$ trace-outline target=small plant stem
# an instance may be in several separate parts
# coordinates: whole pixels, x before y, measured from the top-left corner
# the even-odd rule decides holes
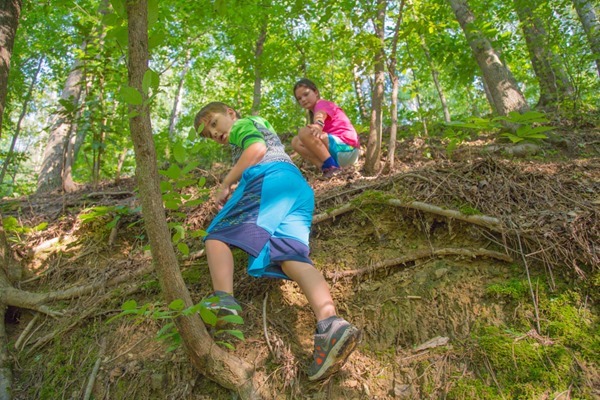
[[[534,292],[529,269],[527,260],[524,253],[520,236],[518,230],[515,230],[519,246],[519,250],[526,270],[529,287],[534,307],[536,322],[537,331],[541,334],[540,320],[539,315],[538,305],[536,296]]]

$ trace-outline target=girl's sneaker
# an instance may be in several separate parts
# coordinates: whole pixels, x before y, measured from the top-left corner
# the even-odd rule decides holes
[[[323,379],[339,371],[346,361],[348,357],[356,347],[360,341],[361,333],[359,329],[348,322],[341,318],[336,318],[325,332],[320,334],[316,333],[314,337],[314,345],[315,347],[313,356],[314,360],[309,368],[308,375],[308,379],[312,381]]]

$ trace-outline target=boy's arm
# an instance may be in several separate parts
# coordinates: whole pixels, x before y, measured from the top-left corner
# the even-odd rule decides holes
[[[266,153],[267,150],[265,142],[257,142],[252,144],[243,151],[239,159],[223,180],[217,191],[214,198],[217,204],[221,206],[225,203],[231,192],[231,187],[240,180],[244,170],[260,162]]]

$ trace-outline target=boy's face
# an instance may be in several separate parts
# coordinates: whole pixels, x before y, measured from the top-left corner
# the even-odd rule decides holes
[[[203,136],[207,137],[221,144],[227,144],[232,125],[233,125],[237,118],[234,110],[228,108],[226,113],[212,113],[204,122],[205,126],[203,132],[202,131]]]

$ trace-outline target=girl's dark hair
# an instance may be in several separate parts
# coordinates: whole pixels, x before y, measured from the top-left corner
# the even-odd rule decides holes
[[[194,129],[197,131],[199,127],[202,123],[202,120],[209,116],[217,113],[226,114],[228,109],[233,109],[233,108],[224,103],[220,102],[211,102],[204,106],[196,115],[194,121]],[[237,118],[241,118],[239,113],[234,110],[236,114]],[[203,135],[203,132],[198,132],[202,135]]]
[[[319,91],[315,83],[307,78],[303,78],[296,82],[294,86],[293,91],[294,96],[297,89],[299,87],[303,86],[308,88],[318,93],[319,93]]]
[[[300,87],[306,87],[316,92],[319,98],[320,94],[319,90],[314,82],[306,78],[302,78],[295,83],[293,90],[294,98],[296,98],[295,96],[296,90]],[[312,111],[308,110],[308,123],[313,123],[314,118],[314,114]]]

